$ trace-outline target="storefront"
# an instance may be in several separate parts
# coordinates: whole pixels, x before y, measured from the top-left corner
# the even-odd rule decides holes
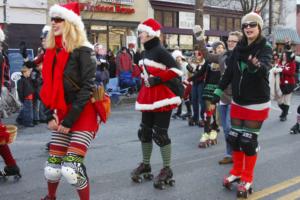
[[[84,21],[88,34],[90,40],[94,43],[98,43],[104,46],[105,48],[113,50],[115,52],[119,50],[123,46],[127,46],[131,43],[137,46],[137,34],[136,29],[139,23],[147,18],[152,9],[149,9],[149,2],[146,0],[98,0],[96,4],[81,3],[82,17]]]
[[[181,49],[191,50],[193,47],[193,34],[192,30],[195,25],[195,15],[194,10],[195,8],[194,1],[188,0],[150,0],[151,5],[154,10],[154,18],[160,22],[163,26],[162,33],[164,33],[163,38],[163,42],[165,46],[169,49],[173,49],[177,47],[177,46]],[[240,27],[242,12],[223,8],[219,8],[214,6],[209,6],[205,5],[204,8],[203,23],[203,27],[206,35],[210,41],[219,40],[225,40],[227,37],[229,31],[240,30]]]

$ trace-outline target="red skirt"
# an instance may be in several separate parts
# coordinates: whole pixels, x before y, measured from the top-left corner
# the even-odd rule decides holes
[[[136,110],[145,111],[158,112],[162,112],[169,111],[177,107],[181,102],[181,101],[180,97],[176,96],[168,87],[162,84],[151,87],[147,87],[143,85],[138,95],[137,100],[135,106]]]
[[[248,106],[242,106],[235,103],[232,103],[231,106],[231,118],[236,119],[246,120],[257,121],[263,121],[267,119],[268,117],[270,108],[269,107],[269,103],[252,105]]]

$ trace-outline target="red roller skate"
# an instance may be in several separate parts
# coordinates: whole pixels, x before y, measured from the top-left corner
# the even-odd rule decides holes
[[[225,176],[223,180],[223,185],[226,189],[231,190],[232,190],[232,187],[233,183],[237,182],[238,184],[240,181],[240,176],[230,175],[229,176]]]
[[[251,195],[253,192],[252,183],[246,182],[242,182],[238,185],[237,192],[237,197],[239,198],[243,198],[247,199],[249,195]]]

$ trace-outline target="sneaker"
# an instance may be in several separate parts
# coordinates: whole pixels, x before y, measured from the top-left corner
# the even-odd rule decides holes
[[[220,165],[226,164],[230,164],[233,163],[232,157],[227,156],[225,157],[221,160],[219,162]]]

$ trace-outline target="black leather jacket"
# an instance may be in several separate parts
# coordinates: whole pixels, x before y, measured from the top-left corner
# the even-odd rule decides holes
[[[96,58],[93,49],[83,46],[76,49],[69,55],[69,59],[67,65],[64,70],[64,86],[65,100],[68,105],[71,104],[72,106],[66,116],[63,120],[62,125],[66,127],[71,128],[74,123],[78,118],[92,95],[95,84],[96,64]],[[48,120],[53,119],[53,111],[47,111]]]

